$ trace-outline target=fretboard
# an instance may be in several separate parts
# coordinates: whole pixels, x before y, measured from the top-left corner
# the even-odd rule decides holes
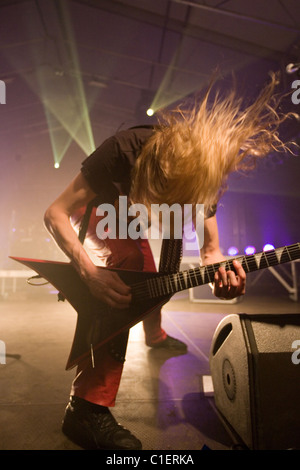
[[[252,255],[247,255],[229,259],[222,262],[178,272],[174,274],[164,274],[151,278],[136,286],[136,296],[142,298],[142,296],[146,297],[155,298],[164,297],[169,295],[171,296],[177,292],[210,283],[214,281],[214,277],[220,266],[224,266],[226,270],[234,270],[233,261],[238,259],[246,273],[255,271],[296,260],[300,258],[300,243],[295,244],[267,251],[260,252]]]

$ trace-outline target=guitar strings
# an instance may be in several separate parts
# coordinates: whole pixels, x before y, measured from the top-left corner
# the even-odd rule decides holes
[[[211,275],[215,273],[221,265],[227,265],[231,270],[232,266],[232,262],[235,260],[239,260],[242,261],[242,265],[245,261],[245,267],[248,272],[253,271],[257,269],[261,269],[261,267],[258,267],[254,258],[260,256],[260,264],[262,260],[266,262],[266,266],[280,264],[282,261],[279,262],[276,253],[279,249],[270,251],[258,253],[254,255],[250,255],[242,256],[229,260],[211,265],[205,266],[201,266],[197,268],[189,270],[179,272],[172,274],[166,274],[156,277],[150,278],[150,281],[157,281],[169,279],[176,277],[180,282],[180,280],[184,281],[184,276],[189,276],[191,279],[191,275],[199,274],[202,271],[204,271],[204,275],[206,274],[208,278],[208,282],[212,282]],[[289,247],[282,248],[282,252],[281,256],[287,252],[291,255],[300,253],[299,249],[296,244]],[[142,281],[131,286],[135,289],[136,293],[139,289],[143,289],[147,283],[147,281]],[[248,265],[247,260],[256,263],[250,269]],[[295,258],[289,256],[289,258],[285,262],[291,261]]]
[[[247,273],[248,272],[291,261],[300,257],[300,243],[292,245],[251,255],[242,256],[232,259],[206,266],[202,266],[192,269],[169,274],[164,274],[156,276],[145,281],[141,281],[131,286],[135,299],[144,295],[150,295],[150,297],[157,297],[171,294],[177,291],[186,289],[187,280],[189,280],[192,288],[201,285],[199,282],[199,275],[203,284],[213,282],[215,272],[223,265],[232,270],[234,260],[240,261]],[[289,257],[284,261],[278,261],[277,253],[281,251],[281,260],[285,254]],[[259,256],[259,263],[265,262],[266,266],[257,266],[256,260]],[[179,283],[180,289],[177,289]],[[194,286],[193,279],[196,283]],[[205,282],[202,281],[204,277]]]
[[[211,275],[215,273],[218,270],[219,266],[227,264],[230,270],[232,267],[232,263],[233,259],[219,263],[216,263],[212,265],[205,266],[201,266],[192,270],[184,271],[173,274],[164,275],[151,278],[148,281],[158,284],[158,291],[159,289],[159,283],[161,284],[167,280],[170,282],[165,282],[165,285],[172,285],[172,279],[176,277],[178,282],[181,284],[181,282],[186,283],[184,276],[188,276],[191,282],[193,277],[197,282],[196,286],[199,285],[198,279],[199,273],[202,278],[201,271],[204,272],[204,278],[207,277],[207,282],[212,282]],[[235,259],[246,263],[245,265],[246,271],[250,272],[261,268],[263,267],[257,267],[255,257],[260,256],[260,263],[262,259],[266,262],[266,266],[279,264],[283,261],[278,262],[276,251],[281,250],[279,249],[270,251],[258,253],[255,255],[242,256]],[[142,281],[132,286],[137,294],[149,292],[147,281]],[[289,256],[299,251],[297,244],[282,248],[282,252],[281,257],[287,250],[289,258],[285,262],[291,261],[294,259]],[[250,270],[246,259],[253,261],[254,257],[255,266],[254,264]],[[162,295],[170,293],[169,291],[159,293]],[[187,287],[184,285],[183,289]],[[262,255],[266,255],[263,258]],[[191,287],[194,287],[193,283]]]

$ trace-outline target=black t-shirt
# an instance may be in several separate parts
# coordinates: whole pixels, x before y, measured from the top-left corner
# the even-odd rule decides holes
[[[113,203],[120,193],[128,196],[131,183],[131,173],[137,159],[141,152],[142,148],[153,132],[153,126],[143,126],[121,131],[104,141],[88,158],[83,161],[81,170],[92,190],[98,195],[97,203]]]

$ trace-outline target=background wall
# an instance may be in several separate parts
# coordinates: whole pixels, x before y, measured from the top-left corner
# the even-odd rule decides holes
[[[0,247],[0,267],[16,267],[7,255],[49,258],[58,259],[61,255],[43,227],[43,213],[47,207],[77,173],[84,158],[107,137],[120,129],[142,123],[155,122],[156,117],[150,118],[144,113],[150,104],[157,110],[175,103],[202,90],[217,69],[217,86],[224,92],[232,86],[234,76],[238,91],[247,104],[257,95],[273,70],[281,73],[280,91],[290,94],[292,82],[298,78],[297,73],[287,74],[286,65],[300,61],[300,10],[298,0],[271,0],[267,2],[239,0],[220,1],[150,0],[52,1],[46,0],[10,1],[0,0],[0,79],[6,84],[6,104],[0,104]],[[248,243],[260,249],[267,242],[277,245],[296,242],[299,238],[299,155],[275,155],[268,157],[253,174],[246,178],[235,175],[229,180],[229,189],[222,199],[218,212],[221,240],[224,252],[234,244],[241,252]],[[281,130],[283,138],[299,140],[299,121],[292,120]],[[289,94],[283,102],[282,109],[299,113],[299,105],[293,103]]]

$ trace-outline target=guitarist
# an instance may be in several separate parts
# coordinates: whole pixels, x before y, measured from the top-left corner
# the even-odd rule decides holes
[[[136,270],[155,271],[155,265],[148,241],[144,239],[112,239],[108,237],[101,239],[96,234],[97,217],[96,206],[104,202],[114,205],[120,194],[128,196],[133,203],[138,202],[148,207],[153,203],[204,204],[206,209],[204,228],[204,243],[201,249],[202,264],[210,264],[224,260],[219,247],[219,239],[216,215],[216,204],[220,197],[229,174],[233,171],[250,169],[254,158],[264,157],[271,149],[283,147],[282,142],[278,139],[276,131],[282,120],[274,110],[276,106],[271,100],[276,81],[274,76],[253,105],[242,111],[240,104],[231,93],[224,101],[215,100],[208,110],[209,91],[201,103],[185,113],[181,110],[162,116],[160,123],[154,127],[138,127],[120,132],[108,139],[91,155],[84,161],[80,172],[65,190],[51,205],[45,213],[45,224],[59,246],[69,258],[81,277],[94,295],[111,306],[121,310],[128,307],[131,299],[130,288],[114,273],[99,269],[94,261],[93,255],[105,266]],[[94,364],[89,360],[79,363],[71,391],[71,398],[66,410],[63,426],[64,433],[72,440],[84,448],[137,450],[142,448],[141,442],[126,429],[116,422],[109,408],[114,406],[124,364],[128,333],[123,333],[115,339],[95,352]],[[235,261],[235,272],[221,268],[215,275],[214,292],[217,296],[228,300],[245,293],[246,275],[241,265]],[[185,352],[187,345],[167,335],[161,326],[161,313],[158,309],[143,321],[145,338],[147,346]],[[79,241],[77,230],[88,206],[90,210],[84,244]]]

